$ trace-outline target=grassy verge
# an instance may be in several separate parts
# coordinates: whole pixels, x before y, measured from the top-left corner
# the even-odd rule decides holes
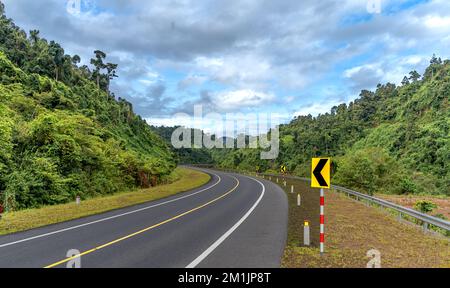
[[[325,196],[325,217],[326,225],[325,229],[326,253],[321,258],[318,247],[319,193],[318,189],[311,189],[305,182],[294,180],[287,180],[287,187],[283,187],[289,197],[289,214],[288,241],[282,261],[282,266],[289,268],[318,268],[325,267],[344,268],[349,267],[364,268],[370,259],[365,255],[370,249],[377,249],[381,254],[381,267],[450,267],[450,240],[426,234],[418,227],[397,221],[394,217],[383,210],[378,208],[368,207],[361,203],[352,200],[339,193],[327,190]],[[302,247],[303,231],[303,223],[306,219],[311,221],[312,247]],[[302,195],[302,204],[300,208],[296,206],[297,192]],[[289,189],[292,184],[295,188],[295,193],[291,194]]]
[[[74,203],[43,207],[43,208],[18,211],[5,214],[0,221],[0,235],[22,231],[79,218],[133,205],[159,199],[190,190],[205,184],[210,180],[210,176],[201,172],[184,168],[177,168],[171,178],[173,183],[158,186],[147,189],[143,189],[132,192],[119,193],[114,195],[90,199],[83,201],[78,206]]]

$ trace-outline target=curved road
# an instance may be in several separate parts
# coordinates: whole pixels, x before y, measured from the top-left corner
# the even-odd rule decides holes
[[[202,187],[167,198],[67,222],[0,237],[0,267],[65,267],[78,259],[71,258],[70,250],[75,249],[81,252],[81,268],[96,267],[209,267],[239,268],[252,267],[279,267],[286,240],[288,207],[285,193],[273,183],[263,180],[241,175],[201,169],[212,176],[210,182]]]

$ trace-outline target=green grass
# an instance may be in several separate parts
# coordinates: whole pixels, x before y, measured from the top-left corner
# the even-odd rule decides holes
[[[171,176],[172,183],[135,191],[119,193],[109,196],[93,198],[83,201],[78,205],[72,203],[18,211],[4,214],[0,222],[0,235],[12,233],[31,229],[61,222],[75,219],[129,206],[159,199],[196,188],[205,184],[210,180],[210,176],[201,172],[184,168],[177,168]]]

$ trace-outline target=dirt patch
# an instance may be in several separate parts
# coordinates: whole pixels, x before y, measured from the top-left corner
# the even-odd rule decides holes
[[[290,204],[288,242],[282,262],[283,267],[293,268],[342,267],[357,267],[364,268],[370,259],[366,255],[369,250],[375,249],[381,252],[381,267],[450,267],[450,241],[441,237],[424,233],[420,228],[411,224],[399,222],[391,215],[381,208],[369,207],[360,202],[354,201],[339,193],[327,190],[325,194],[325,226],[326,251],[325,255],[320,256],[317,246],[319,215],[319,190],[310,188],[304,181],[288,180],[285,188],[281,181],[279,183],[288,195]],[[313,247],[301,247],[303,237],[303,221],[309,217],[313,236]],[[299,209],[296,205],[296,196],[298,192],[302,195],[302,205]],[[290,194],[290,188],[294,184],[295,194]]]
[[[448,219],[450,219],[450,198],[448,197],[423,196],[407,195],[406,196],[402,195],[395,195],[377,194],[376,197],[383,199],[408,208],[413,208],[416,202],[425,200],[426,201],[430,201],[434,203],[438,206],[431,214],[432,215],[441,214]]]

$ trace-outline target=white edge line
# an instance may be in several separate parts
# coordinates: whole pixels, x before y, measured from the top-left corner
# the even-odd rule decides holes
[[[259,183],[262,187],[262,192],[259,198],[243,217],[232,227],[224,234],[217,240],[207,249],[193,261],[188,265],[187,264],[186,268],[194,268],[198,265],[207,257],[220,245],[247,219],[259,204],[263,197],[264,197],[265,191],[265,187],[263,183],[256,179],[242,175],[242,176],[253,180]]]
[[[0,249],[1,248],[37,239],[68,231],[99,223],[132,214],[136,213],[153,208],[171,203],[177,201],[193,196],[210,189],[218,185],[221,181],[221,177],[215,173],[207,172],[217,177],[218,177],[218,181],[211,186],[190,194],[177,198],[160,203],[120,214],[104,218],[90,222],[82,224],[51,232],[15,241],[3,244],[0,245]],[[120,209],[127,208],[125,207],[119,208]],[[107,211],[102,213],[107,213]],[[94,214],[90,216],[95,216]],[[71,220],[73,221],[77,219]]]

